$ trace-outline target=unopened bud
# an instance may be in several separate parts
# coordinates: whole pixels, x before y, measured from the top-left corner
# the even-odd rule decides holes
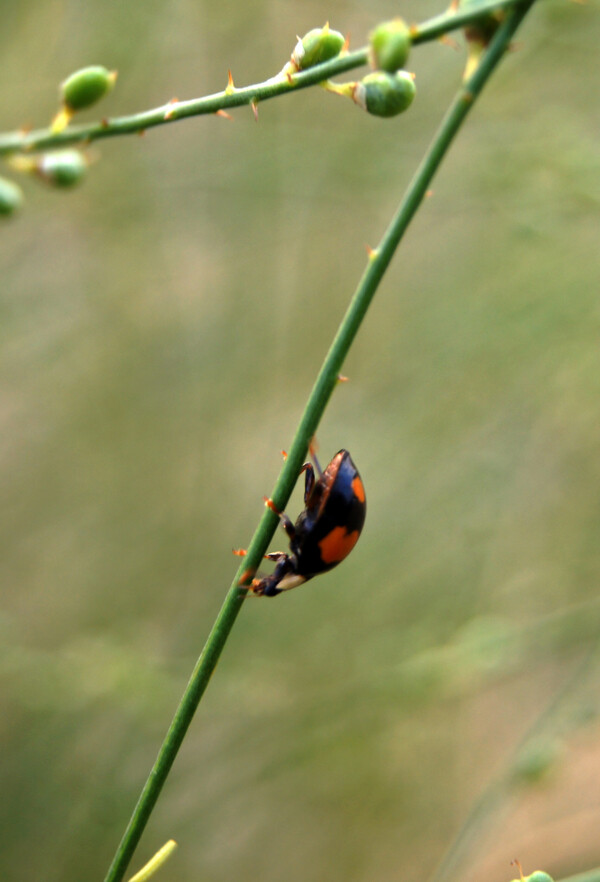
[[[16,184],[10,180],[0,177],[0,215],[7,216],[12,214],[21,206],[23,199],[23,194],[21,188]]]
[[[52,122],[52,128],[54,132],[62,131],[68,124],[74,113],[92,106],[111,90],[117,78],[117,71],[110,71],[102,66],[96,65],[80,69],[69,76],[60,86],[61,109]]]
[[[376,27],[369,35],[370,53],[371,64],[373,68],[383,70],[392,73],[404,67],[409,55],[411,44],[410,30],[402,18],[395,18]]]
[[[79,111],[91,106],[99,100],[113,88],[117,75],[115,71],[110,71],[102,66],[96,65],[80,69],[69,76],[61,85],[60,90],[61,100],[64,105],[72,111]]]
[[[378,71],[367,75],[359,82],[354,84],[352,97],[355,102],[370,114],[382,117],[392,117],[406,110],[413,101],[416,91],[413,75],[405,71],[399,71],[392,73]]]
[[[84,176],[87,170],[88,162],[84,154],[75,149],[67,149],[59,151],[51,152],[43,155],[36,161],[35,172],[46,182],[56,187],[67,188],[76,185]]]
[[[340,54],[346,40],[340,32],[330,29],[328,22],[324,27],[311,30],[304,37],[299,38],[291,57],[291,67],[297,71],[304,70],[334,58]]]

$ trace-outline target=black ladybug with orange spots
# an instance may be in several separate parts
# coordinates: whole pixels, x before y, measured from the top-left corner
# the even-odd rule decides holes
[[[283,526],[290,539],[290,553],[276,552],[265,555],[268,559],[276,561],[276,567],[271,575],[253,580],[247,591],[253,595],[271,597],[297,586],[317,575],[333,568],[347,556],[356,544],[364,524],[366,512],[366,500],[364,488],[360,475],[348,451],[341,449],[322,472],[313,453],[313,458],[320,477],[315,481],[315,473],[311,463],[306,463],[301,470],[306,473],[304,499],[305,507],[294,525],[286,515],[277,511],[270,499],[266,502],[279,516]]]

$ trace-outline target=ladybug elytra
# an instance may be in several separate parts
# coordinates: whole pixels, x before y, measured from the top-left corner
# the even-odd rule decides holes
[[[315,472],[311,463],[306,463],[301,470],[305,472],[304,508],[295,524],[283,513],[277,512],[271,500],[266,500],[268,505],[279,515],[282,525],[290,539],[290,553],[278,552],[267,554],[267,558],[276,562],[275,570],[271,575],[254,579],[247,590],[253,595],[271,597],[302,584],[316,575],[332,569],[348,555],[358,540],[365,520],[366,502],[364,487],[358,471],[347,450],[341,449],[333,458],[323,472],[311,451],[319,477],[315,480]]]

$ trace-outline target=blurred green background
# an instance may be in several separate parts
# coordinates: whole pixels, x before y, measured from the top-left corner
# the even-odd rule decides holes
[[[181,847],[158,878],[166,882],[423,880],[431,873],[479,794],[511,764],[516,745],[598,634],[600,561],[599,134],[598,3],[540,2],[453,148],[389,272],[344,367],[351,381],[337,389],[318,434],[322,459],[347,446],[362,472],[370,506],[365,531],[351,558],[334,572],[283,598],[246,603],[133,863],[136,868],[171,836]],[[419,91],[410,113],[391,121],[370,118],[348,102],[314,89],[261,105],[257,125],[249,109],[237,110],[233,122],[204,117],[92,147],[90,176],[78,190],[60,193],[28,180],[22,214],[1,226],[2,382],[0,688],[0,880],[101,880],[236,567],[230,548],[248,543],[327,347],[365,264],[365,244],[376,245],[460,78],[465,56],[461,46],[425,45],[410,56]],[[299,34],[328,20],[361,47],[371,26],[398,13],[415,22],[443,10],[434,0],[404,3],[178,2],[73,3],[39,0],[3,6],[0,130],[46,123],[55,111],[57,83],[77,67],[98,62],[119,70],[118,85],[96,114],[120,114],[221,90],[230,67],[239,86],[278,72]],[[523,774],[533,780],[548,750],[555,758],[540,781],[516,787],[460,864],[460,876],[506,882],[516,874],[510,859],[563,876],[600,862],[600,726],[596,719],[599,673],[592,667]],[[298,490],[288,511],[295,517],[302,501]]]

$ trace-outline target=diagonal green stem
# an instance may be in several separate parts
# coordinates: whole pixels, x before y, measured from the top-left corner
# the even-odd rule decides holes
[[[478,68],[458,92],[418,168],[396,213],[376,250],[370,253],[368,264],[330,348],[311,392],[298,428],[272,495],[275,506],[283,511],[295,484],[310,443],[336,384],[340,369],[375,293],[408,225],[419,207],[443,158],[478,95],[504,54],[517,28],[535,0],[523,0],[512,9],[494,37]],[[267,507],[248,548],[247,557],[237,572],[201,655],[195,667],[176,713],[104,881],[121,882],[199,703],[242,605],[246,592],[239,587],[243,577],[246,581],[257,568],[276,529],[279,517]]]
[[[560,882],[600,882],[600,867],[595,868],[566,878],[561,879]]]
[[[53,132],[48,128],[28,132],[18,131],[0,134],[0,156],[20,152],[30,152],[55,149],[74,144],[84,144],[117,136],[142,133],[148,129],[195,116],[213,114],[246,105],[256,104],[291,92],[307,88],[369,63],[369,52],[366,46],[296,74],[289,79],[285,76],[274,77],[262,83],[230,89],[200,98],[171,102],[151,110],[83,125],[73,125],[61,132]],[[412,42],[415,45],[433,40],[476,20],[490,11],[515,7],[521,0],[481,0],[481,3],[457,10],[450,10],[410,29]]]

